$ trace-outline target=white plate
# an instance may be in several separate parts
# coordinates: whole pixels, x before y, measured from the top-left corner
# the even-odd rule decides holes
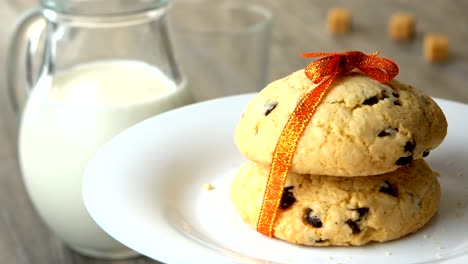
[[[168,263],[265,263],[437,263],[443,260],[452,263],[468,263],[468,105],[442,100],[437,101],[448,117],[449,133],[443,144],[428,157],[429,166],[441,173],[440,180],[443,192],[439,212],[426,227],[414,234],[399,240],[383,244],[376,243],[361,247],[339,247],[317,248],[300,246],[265,237],[243,223],[229,201],[229,188],[230,182],[237,169],[245,160],[238,152],[233,142],[233,132],[244,107],[252,95],[242,95],[197,104],[174,110],[147,120],[123,132],[102,148],[93,159],[86,171],[83,182],[83,194],[85,203],[91,215],[102,228],[121,243],[153,259]],[[215,188],[209,192],[203,189],[204,183],[211,183]]]

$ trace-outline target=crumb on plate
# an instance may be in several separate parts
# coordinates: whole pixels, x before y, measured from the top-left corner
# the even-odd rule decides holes
[[[203,189],[207,191],[209,191],[213,189],[214,188],[212,184],[210,183],[206,183],[203,185]]]

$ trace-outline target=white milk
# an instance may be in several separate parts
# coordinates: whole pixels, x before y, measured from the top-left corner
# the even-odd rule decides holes
[[[19,157],[25,184],[31,198],[39,213],[45,221],[64,241],[77,250],[91,254],[95,251],[109,252],[122,250],[123,247],[98,228],[87,212],[82,200],[81,185],[82,174],[89,160],[100,146],[122,130],[142,120],[159,113],[191,102],[190,93],[183,87],[179,88],[157,69],[141,62],[129,61],[102,61],[89,64],[85,64],[55,75],[52,89],[50,79],[44,78],[31,93],[23,115],[19,138]]]

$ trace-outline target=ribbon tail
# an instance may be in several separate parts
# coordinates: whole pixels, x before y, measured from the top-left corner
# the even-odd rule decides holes
[[[330,89],[331,85],[335,78],[336,74],[333,74],[305,95],[296,107],[287,122],[280,136],[274,151],[271,166],[260,212],[257,224],[257,231],[269,237],[273,237],[274,229],[274,224],[276,220],[278,211],[287,177],[298,143],[307,125],[316,111],[317,108]]]
[[[326,56],[330,56],[341,55],[345,53],[324,52],[311,52],[309,53],[302,53],[301,56],[305,58],[320,57]]]

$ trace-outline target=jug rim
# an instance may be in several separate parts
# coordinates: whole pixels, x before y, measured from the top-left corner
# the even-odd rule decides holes
[[[71,16],[93,18],[104,18],[128,16],[142,13],[151,12],[162,8],[168,5],[169,0],[93,0],[89,1],[77,0],[41,0],[41,7],[45,10],[49,10],[49,13],[53,12],[63,16]]]
[[[91,15],[81,15],[62,13],[46,8],[42,9],[42,13],[47,21],[58,24],[65,24],[69,26],[78,27],[101,28],[107,28],[129,26],[137,25],[147,23],[166,14],[166,7],[159,7],[161,8],[144,10],[133,13],[124,13],[105,16]]]

